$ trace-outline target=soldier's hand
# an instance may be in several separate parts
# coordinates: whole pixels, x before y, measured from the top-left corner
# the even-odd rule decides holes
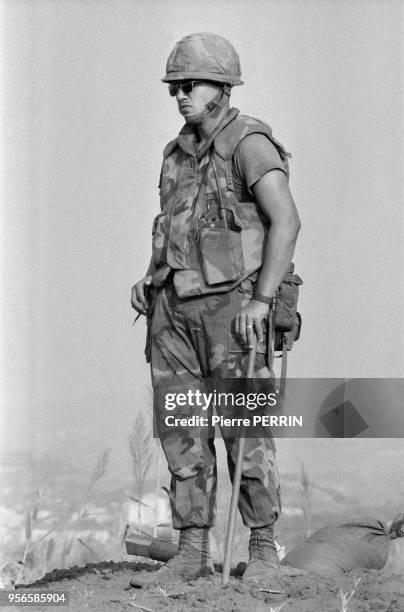
[[[146,315],[149,307],[145,294],[145,287],[150,285],[152,281],[152,276],[146,276],[136,283],[131,289],[131,302],[132,306],[138,313]]]
[[[270,308],[268,304],[252,299],[235,317],[235,331],[240,335],[243,342],[248,345],[249,348],[252,348],[255,332],[258,341],[262,342],[264,338],[263,329],[264,321],[266,321],[268,317]]]

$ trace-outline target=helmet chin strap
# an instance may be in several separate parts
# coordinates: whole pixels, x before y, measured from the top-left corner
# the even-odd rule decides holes
[[[199,125],[210,113],[214,117],[218,117],[230,96],[231,87],[225,84],[215,97],[205,105],[204,109],[200,112],[188,117],[187,122],[193,125]]]

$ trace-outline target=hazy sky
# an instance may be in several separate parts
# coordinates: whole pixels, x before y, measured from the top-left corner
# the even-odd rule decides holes
[[[402,3],[394,0],[291,1],[65,0],[7,0],[2,2],[2,192],[2,364],[2,446],[52,449],[74,456],[108,446],[124,447],[135,412],[148,402],[148,371],[143,358],[145,327],[143,319],[132,328],[133,315],[129,303],[129,287],[144,274],[150,254],[151,222],[158,209],[157,185],[163,147],[183,125],[162,81],[167,56],[178,38],[195,31],[213,31],[230,39],[239,52],[245,86],[233,89],[232,100],[236,107],[271,124],[276,135],[291,153],[291,187],[303,224],[295,257],[296,269],[304,279],[300,306],[303,316],[303,333],[290,358],[290,375],[298,377],[403,377],[403,102]]]

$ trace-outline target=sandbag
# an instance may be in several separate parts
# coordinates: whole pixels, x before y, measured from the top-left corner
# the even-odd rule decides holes
[[[282,561],[282,564],[308,571],[321,575],[338,575],[356,568],[375,569],[381,569],[387,561],[391,540],[403,535],[404,514],[400,514],[393,521],[390,529],[381,521],[367,517],[351,520],[347,522],[323,528],[288,552]]]

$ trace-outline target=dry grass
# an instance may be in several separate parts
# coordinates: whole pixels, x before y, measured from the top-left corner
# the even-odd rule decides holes
[[[92,598],[94,594],[94,591],[90,591],[86,589],[85,588],[83,592],[78,589],[74,585],[70,588],[79,594],[83,607],[89,607]]]
[[[72,559],[82,561],[84,556],[86,562],[102,560],[102,554],[97,555],[90,529],[83,531],[83,525],[93,517],[95,509],[91,507],[95,501],[98,487],[107,471],[109,462],[109,450],[107,449],[100,453],[89,479],[89,483],[83,494],[82,500],[76,509],[67,509],[67,503],[56,513],[47,511],[47,507],[52,506],[47,488],[43,486],[35,489],[28,503],[25,514],[22,546],[17,544],[10,552],[9,561],[0,568],[0,587],[5,588],[14,588],[14,584],[26,584],[40,578],[47,572],[55,567],[62,568],[68,567]],[[79,555],[77,546],[84,551],[84,555]],[[76,528],[80,521],[81,531]],[[119,546],[119,537],[116,544]]]
[[[91,519],[94,515],[94,505],[99,487],[108,470],[110,451],[108,448],[101,452],[90,475],[89,482],[81,503],[77,510],[73,512],[62,521],[62,526],[64,534],[63,543],[61,551],[60,567],[65,567],[69,565],[69,558],[73,553],[76,542],[85,550],[87,561],[94,561],[99,560],[90,534],[87,538],[80,537],[76,535],[75,525],[80,521],[87,519]]]
[[[311,500],[311,492],[312,494],[311,484],[309,479],[308,472],[306,471],[304,463],[301,464],[300,484],[299,488],[301,500],[302,509],[304,517],[305,523],[305,528],[306,538],[310,537],[311,533],[311,522],[310,518]]]
[[[138,504],[137,528],[141,531],[142,526],[141,505],[146,506],[142,500],[144,493],[147,476],[153,459],[155,454],[151,429],[147,423],[142,412],[135,419],[132,430],[129,436],[129,448],[132,460],[133,475],[134,479],[133,494],[128,496]]]
[[[89,508],[94,501],[95,496],[98,484],[105,475],[107,471],[108,467],[110,450],[106,449],[102,451],[91,474],[89,484],[87,488],[85,496],[83,505],[79,513],[81,517],[88,516]]]
[[[349,605],[355,594],[357,590],[359,584],[361,580],[362,579],[358,578],[354,580],[354,585],[352,589],[350,591],[344,592],[340,588],[340,612],[347,612],[349,607]]]

